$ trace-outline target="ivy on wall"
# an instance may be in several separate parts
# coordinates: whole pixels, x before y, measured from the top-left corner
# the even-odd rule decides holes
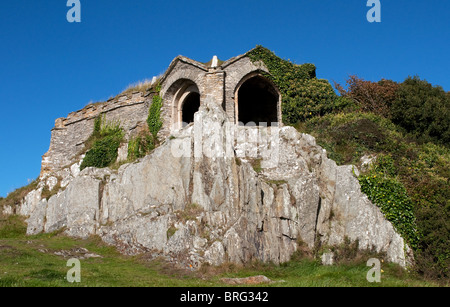
[[[161,117],[162,99],[160,95],[161,85],[157,84],[154,89],[156,92],[152,99],[152,103],[149,109],[149,113],[147,119],[148,131],[150,132],[145,132],[130,139],[128,146],[128,161],[133,161],[139,158],[143,157],[152,151],[158,144],[158,140],[157,136],[163,124]]]
[[[157,139],[157,135],[160,130],[162,127],[163,123],[161,119],[161,117],[162,97],[160,96],[160,92],[161,88],[159,84],[156,88],[157,93],[153,96],[152,103],[149,110],[149,114],[147,120],[148,127],[151,134],[153,136],[154,144],[156,144]]]
[[[415,250],[418,246],[419,239],[414,212],[414,205],[403,184],[395,177],[396,171],[393,158],[389,155],[380,155],[377,160],[368,173],[359,176],[359,180],[361,187],[361,191],[366,194],[371,201],[379,207],[387,219],[393,224],[396,229],[407,241],[410,247]]]
[[[316,78],[316,68],[314,64],[309,64],[297,65],[289,61],[281,59],[271,51],[261,46],[258,46],[246,54],[254,64],[261,60],[269,70],[269,74],[264,74],[264,76],[270,79],[278,88],[282,96],[282,114],[284,123],[290,125],[294,125],[299,122],[303,122],[308,119],[317,116],[322,116],[328,113],[341,109],[351,103],[350,100],[338,97],[331,85],[327,80]]]

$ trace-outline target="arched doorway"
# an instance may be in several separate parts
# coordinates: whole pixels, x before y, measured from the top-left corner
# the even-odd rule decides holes
[[[193,122],[194,120],[194,115],[198,110],[200,106],[200,94],[199,90],[197,86],[192,80],[184,79],[179,79],[170,86],[169,89],[164,96],[166,103],[170,104],[172,109],[172,129],[179,129]]]
[[[197,92],[190,92],[186,97],[182,103],[181,106],[181,114],[183,126],[187,125],[193,122],[194,122],[194,114],[199,110],[200,104],[200,94]]]
[[[254,74],[248,76],[241,81],[236,92],[236,119],[238,123],[248,124],[249,122],[253,122],[257,125],[265,125],[269,126],[280,121],[280,95],[278,91],[271,81],[264,77],[258,74]]]

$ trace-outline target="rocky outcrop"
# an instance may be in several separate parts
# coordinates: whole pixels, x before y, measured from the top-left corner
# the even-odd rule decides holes
[[[356,177],[358,170],[351,166],[337,166],[316,143],[312,136],[299,133],[292,127],[277,128],[239,127],[229,124],[225,112],[217,105],[205,103],[196,114],[194,124],[176,132],[149,155],[133,163],[123,165],[117,170],[87,168],[80,172],[70,172],[71,179],[64,189],[47,200],[41,200],[39,190],[29,195],[23,205],[23,214],[28,216],[28,235],[64,229],[68,235],[78,237],[98,235],[106,242],[116,246],[124,253],[135,254],[144,252],[162,256],[183,265],[197,267],[203,263],[218,265],[225,262],[245,263],[254,259],[279,263],[288,261],[297,248],[300,241],[313,248],[315,244],[336,245],[343,243],[345,238],[359,241],[359,248],[386,252],[387,260],[406,266],[408,259],[405,252],[408,248],[403,240],[379,210],[361,191]]]

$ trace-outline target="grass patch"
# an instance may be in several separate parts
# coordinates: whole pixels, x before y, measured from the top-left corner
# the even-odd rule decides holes
[[[14,209],[15,207],[19,205],[26,195],[37,188],[39,181],[37,178],[36,180],[34,180],[26,186],[19,188],[8,194],[6,198],[0,198],[0,213],[5,206],[10,206]]]
[[[0,238],[4,238],[11,239],[21,237],[26,233],[26,225],[23,217],[16,215],[8,216],[4,216],[0,213]]]
[[[185,208],[186,209],[175,212],[179,220],[181,221],[196,220],[196,219],[204,210],[201,206],[195,203],[194,203],[185,207]]]
[[[176,227],[172,226],[168,228],[167,233],[167,239],[169,239],[175,234],[178,229]]]
[[[154,149],[155,149],[154,139],[150,134],[146,133],[142,133],[142,134],[135,137],[131,139],[130,140],[128,144],[128,153],[127,157],[128,161],[135,161],[135,160],[143,157],[149,153]]]
[[[283,184],[287,184],[287,181],[285,180],[270,180],[268,181],[267,182],[267,183],[272,184],[278,186],[276,187],[283,185]]]
[[[261,165],[262,159],[258,158],[260,159],[254,159],[250,160],[250,163],[256,173],[258,173],[262,172],[262,167]]]
[[[0,219],[0,286],[13,287],[103,287],[180,286],[211,286],[210,282],[203,281],[192,276],[178,279],[160,272],[163,265],[157,261],[153,262],[144,259],[138,256],[132,257],[119,254],[114,247],[108,246],[97,237],[91,237],[85,240],[69,238],[60,233],[25,236],[26,227],[22,218],[15,217]],[[65,279],[67,273],[70,268],[66,266],[68,259],[55,254],[56,251],[76,249],[77,248],[84,248],[93,253],[100,255],[102,258],[81,259],[81,283],[70,283]]]
[[[128,96],[133,93],[138,92],[145,94],[146,92],[152,88],[152,81],[148,79],[141,81],[129,85],[119,96],[124,95],[128,95]]]
[[[347,264],[330,267],[324,266],[311,259],[302,259],[278,265],[256,262],[250,263],[244,267],[228,263],[218,267],[204,266],[198,271],[178,269],[161,259],[147,260],[146,255],[126,256],[118,253],[115,248],[107,245],[95,236],[84,240],[69,238],[60,233],[44,234],[25,236],[26,225],[23,218],[13,216],[0,218],[0,287],[216,287],[227,286],[220,279],[224,277],[246,277],[258,275],[264,275],[273,280],[274,284],[264,284],[263,287],[310,287],[314,286],[327,287],[359,286],[363,287],[378,286],[437,286],[390,264],[382,264],[383,271],[380,285],[367,283],[366,276],[369,268],[362,264]],[[67,259],[54,253],[58,251],[83,248],[102,257],[100,258],[81,259],[81,283],[69,283],[65,278],[70,267],[66,267]]]

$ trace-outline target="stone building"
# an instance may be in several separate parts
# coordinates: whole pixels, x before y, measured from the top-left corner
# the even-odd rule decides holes
[[[413,260],[411,250],[377,206],[373,204],[361,190],[357,176],[358,168],[351,165],[338,166],[316,142],[315,138],[287,125],[280,128],[240,127],[240,123],[274,123],[281,127],[281,95],[276,86],[266,77],[269,71],[263,63],[250,60],[248,53],[220,63],[215,56],[207,65],[181,56],[175,58],[157,84],[145,92],[126,92],[103,103],[92,104],[55,121],[49,150],[43,157],[40,181],[36,189],[26,195],[17,211],[27,218],[27,235],[63,230],[66,235],[83,238],[96,235],[126,254],[148,253],[152,257],[160,256],[183,267],[199,267],[204,263],[219,265],[227,262],[243,264],[256,260],[265,262],[284,263],[300,248],[316,249],[343,246],[348,239],[360,249],[386,253],[386,260],[405,266]],[[146,130],[149,110],[157,91],[163,102],[161,112],[163,124],[159,137],[162,142],[153,152],[132,163],[126,163],[118,169],[90,167],[80,170],[86,143],[93,131],[95,119],[102,115],[108,121],[119,120],[127,141]],[[174,154],[173,148],[191,149],[188,155]],[[210,148],[229,155],[206,155]],[[128,146],[125,141],[118,151],[126,155]],[[233,143],[232,150],[227,151],[229,138]],[[55,193],[45,197],[44,188]],[[195,113],[195,125],[180,129],[193,121]],[[271,154],[256,157],[261,150]],[[228,136],[231,130],[236,138]]]
[[[219,65],[216,57],[206,65],[181,56],[175,58],[162,78],[162,86],[161,93],[164,100],[163,113],[166,127],[172,126],[175,128],[180,127],[182,122],[189,123],[193,120],[193,115],[200,105],[209,100],[223,107],[227,114],[229,120],[236,123],[241,122],[245,124],[249,122],[270,124],[274,122],[281,122],[281,96],[277,88],[270,80],[263,76],[263,72],[268,73],[267,69],[263,63],[253,63],[245,54],[226,61]]]
[[[219,105],[224,109],[230,122],[245,124],[253,122],[259,125],[266,125],[270,126],[274,123],[281,124],[281,95],[274,83],[263,75],[269,72],[262,62],[253,63],[246,53],[220,63],[215,55],[209,63],[201,63],[183,56],[179,56],[174,59],[167,70],[158,81],[161,87],[160,94],[163,99],[161,114],[163,125],[159,137],[164,138],[170,135],[172,129],[178,129],[187,124],[193,122],[194,114],[199,108],[207,102]],[[43,156],[41,170],[41,178],[50,173],[69,167],[80,160],[80,155],[85,147],[85,143],[93,131],[94,119],[101,115],[105,117],[107,121],[119,120],[125,132],[125,136],[127,140],[146,128],[146,121],[154,93],[150,90],[144,93],[137,92],[120,95],[103,103],[93,104],[87,106],[81,110],[71,113],[65,118],[56,119],[52,133],[49,151]]]

